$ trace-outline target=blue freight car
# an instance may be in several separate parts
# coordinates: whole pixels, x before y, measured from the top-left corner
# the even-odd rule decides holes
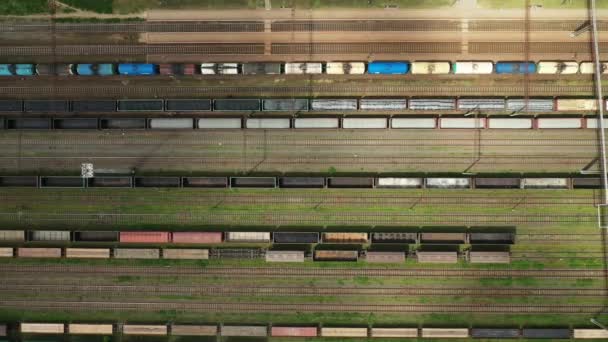
[[[118,70],[119,74],[124,75],[138,76],[139,75],[154,75],[159,74],[159,69],[155,64],[139,63],[122,63],[118,65]]]
[[[410,62],[385,62],[379,61],[381,62],[370,62],[368,65],[368,74],[405,74],[409,72],[410,66]]]
[[[15,73],[14,66],[10,64],[0,64],[0,76],[13,76]]]
[[[35,75],[35,68],[34,64],[15,64],[15,74],[21,76],[31,76]]]
[[[497,62],[495,66],[495,70],[497,74],[527,74],[525,73],[532,74],[537,72],[537,65],[533,62]]]

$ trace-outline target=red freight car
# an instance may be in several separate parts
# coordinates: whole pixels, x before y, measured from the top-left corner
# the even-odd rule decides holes
[[[195,244],[216,243],[222,243],[222,232],[173,232],[172,235],[172,241],[175,243],[191,243]]]
[[[170,242],[170,232],[120,232],[120,242],[123,243],[166,243]]]
[[[277,327],[273,326],[271,329],[271,336],[274,337],[317,337],[317,327]]]

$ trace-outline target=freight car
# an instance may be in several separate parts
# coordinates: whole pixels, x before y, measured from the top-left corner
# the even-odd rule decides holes
[[[371,74],[397,75],[402,74],[407,74],[410,69],[410,62],[383,62],[377,61],[379,62],[370,62],[368,65],[368,73]]]
[[[537,67],[535,63],[531,62],[497,62],[495,65],[495,70],[497,74],[529,74],[536,73]]]
[[[118,72],[120,75],[133,76],[156,75],[160,74],[159,73],[159,69],[158,65],[146,63],[122,63],[118,65]]]

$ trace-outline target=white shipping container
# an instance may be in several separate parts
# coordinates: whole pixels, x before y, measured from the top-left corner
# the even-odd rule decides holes
[[[565,111],[569,110],[576,111],[593,111],[597,110],[597,99],[557,99],[557,111]]]
[[[533,128],[533,118],[489,118],[488,128],[493,129],[529,129]]]
[[[0,250],[0,257],[13,257],[13,248],[9,247],[1,247]]]
[[[573,337],[576,339],[608,339],[608,330],[598,329],[574,329],[574,332]]]
[[[387,128],[387,118],[344,118],[342,122],[342,127],[345,129],[383,129]]]
[[[568,188],[568,178],[524,178],[521,183],[523,188]]]
[[[286,129],[290,128],[290,118],[250,118],[246,120],[246,128],[259,129]]]
[[[203,118],[198,120],[198,128],[201,129],[239,129],[242,127],[241,118]]]
[[[453,129],[466,129],[485,128],[485,118],[440,118],[439,121],[440,128]]]
[[[296,118],[294,121],[294,128],[339,128],[339,118]]]
[[[357,99],[312,99],[311,102],[311,109],[314,110],[357,110]]]
[[[413,62],[411,65],[411,70],[412,74],[450,74],[450,62]]]
[[[64,324],[60,323],[61,324],[47,323],[20,323],[20,333],[32,333],[55,334],[64,334]]]
[[[407,109],[407,99],[360,99],[360,109],[363,110],[403,110]]]
[[[582,74],[591,74],[595,73],[595,64],[592,62],[581,62],[579,68],[579,72]],[[604,74],[608,73],[608,62],[602,62],[600,66],[600,71],[603,75]]]
[[[465,110],[470,110],[474,109],[483,110],[505,110],[505,100],[497,98],[498,99],[472,99],[462,98],[457,100],[457,105],[458,109]]]
[[[405,128],[416,128],[431,129],[436,128],[436,118],[391,118],[391,127],[396,129]]]
[[[69,334],[83,334],[104,335],[113,335],[113,328],[112,324],[68,324],[68,330]]]
[[[582,128],[582,118],[537,118],[538,129],[571,129]]]
[[[268,242],[271,240],[270,236],[270,232],[228,232],[226,240],[233,242]]]
[[[265,257],[267,262],[304,262],[304,251],[267,251]]]
[[[453,65],[453,74],[491,74],[493,71],[493,62],[466,61],[456,62]]]
[[[155,119],[149,119],[149,125],[151,129],[193,129],[193,119],[189,118],[157,118]]]
[[[322,74],[322,63],[285,63],[285,74]]]
[[[471,182],[470,178],[426,178],[426,186],[430,188],[469,188]]]
[[[568,62],[546,61],[540,61],[537,66],[538,67],[537,72],[539,74],[575,74],[578,72],[579,66],[577,62],[572,61]]]
[[[365,64],[362,62],[328,62],[326,65],[326,74],[365,74]]]
[[[461,329],[456,329],[434,328],[422,328],[422,337],[425,338],[468,338],[468,329],[465,328]]]
[[[390,338],[399,337],[404,337],[413,338],[418,337],[418,328],[371,328],[371,337],[380,337],[378,338],[387,337],[392,337]]]
[[[368,328],[343,328],[321,327],[321,336],[324,337],[367,337],[368,332]]]
[[[378,178],[376,186],[383,188],[417,188],[422,187],[423,183],[423,178]]]

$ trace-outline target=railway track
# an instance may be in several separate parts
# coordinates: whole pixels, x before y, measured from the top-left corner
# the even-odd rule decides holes
[[[169,86],[139,85],[135,86],[127,85],[97,86],[93,85],[67,86],[58,84],[54,86],[0,86],[0,98],[13,99],[17,97],[26,97],[49,98],[51,93],[54,99],[103,98],[101,99],[126,97],[133,98],[160,98],[194,96],[238,96],[282,96],[307,97],[320,95],[325,96],[433,96],[439,94],[449,96],[524,96],[522,86],[515,85],[501,86],[452,86],[409,84],[405,83],[398,85],[368,85],[364,86],[334,85],[282,86],[271,87],[263,86],[258,87],[248,86]],[[529,96],[592,96],[594,89],[593,85],[577,85],[567,86],[530,84],[529,89]],[[608,86],[603,86],[604,91],[608,91]]]
[[[589,42],[535,42],[529,46],[529,52],[537,54],[570,54],[583,53],[589,50]],[[468,42],[469,53],[474,54],[523,54],[525,51],[525,42]],[[599,43],[599,53],[608,53],[608,43]]]
[[[46,32],[53,30],[57,33],[130,33],[163,32],[264,32],[264,25],[263,21],[195,21],[173,22],[150,21],[146,22],[99,23],[57,23],[51,24],[47,22],[31,23],[8,23],[0,24],[0,32],[11,33]],[[453,32],[462,30],[462,22],[458,20],[313,20],[276,20],[271,23],[271,32],[393,32],[398,31],[419,32]],[[485,32],[506,32],[510,31],[519,32],[523,30],[524,20],[468,20],[468,31]],[[573,20],[532,20],[529,25],[530,31],[573,31],[582,25],[581,21]],[[608,21],[598,21],[598,31],[608,31]]]
[[[271,286],[267,287],[249,286],[185,286],[163,285],[103,285],[47,284],[31,284],[15,282],[0,284],[0,293],[38,293],[42,294],[55,293],[80,294],[94,293],[99,294],[112,294],[118,296],[130,296],[137,293],[142,296],[155,295],[177,295],[200,296],[210,295],[217,297],[238,295],[243,296],[371,296],[465,296],[488,297],[519,297],[523,296],[546,297],[568,296],[573,297],[602,297],[608,295],[608,290],[602,289],[533,288],[442,288],[434,287],[420,288],[398,287],[394,288],[378,287],[281,287]]]
[[[368,305],[346,304],[295,304],[251,303],[196,303],[169,301],[147,302],[140,301],[136,302],[85,301],[11,300],[0,299],[0,307],[4,308],[39,309],[92,310],[98,311],[102,310],[123,311],[127,310],[150,311],[163,311],[170,310],[194,312],[232,312],[245,313],[262,312],[266,313],[337,312],[398,313],[471,313],[504,314],[510,313],[517,314],[537,314],[542,313],[549,314],[594,314],[605,308],[601,305],[517,305],[455,304],[451,305],[439,304],[386,304]]]
[[[461,50],[461,42],[389,42],[367,43],[337,43],[273,43],[271,49],[271,53],[277,55],[293,55],[291,54],[304,55],[339,54],[364,54],[371,53],[375,54],[390,53],[436,53],[441,54],[445,53],[460,54]]]
[[[322,268],[246,267],[232,267],[226,268],[209,266],[204,268],[182,266],[178,267],[136,266],[109,266],[47,265],[40,266],[30,265],[19,265],[1,264],[0,272],[8,277],[13,274],[58,274],[63,273],[84,275],[89,274],[116,276],[125,275],[158,276],[186,275],[191,276],[220,276],[243,277],[319,277],[334,278],[357,277],[413,277],[418,278],[429,277],[458,278],[501,278],[508,277],[563,278],[605,278],[605,270],[565,269],[519,270],[493,269],[393,269],[371,268]]]
[[[174,54],[178,54],[185,55],[189,54],[206,55],[243,55],[264,54],[264,44],[256,44],[234,43],[210,44],[165,44],[117,45],[70,45],[48,46],[25,47],[13,46],[7,46],[0,49],[0,56],[66,56],[101,55],[113,56],[142,55],[153,54],[157,55]]]

